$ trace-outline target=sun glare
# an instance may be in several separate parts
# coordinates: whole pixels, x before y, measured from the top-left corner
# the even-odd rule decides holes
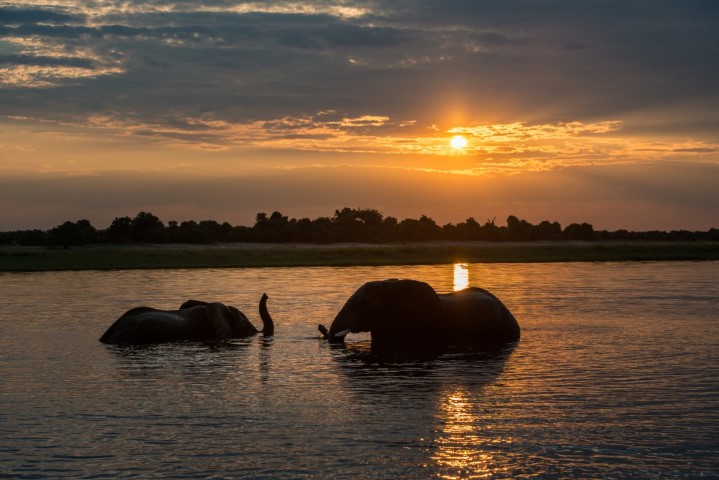
[[[450,143],[451,147],[455,149],[460,150],[466,147],[468,142],[467,141],[463,136],[459,135],[453,137],[450,141]]]
[[[469,285],[469,268],[467,263],[454,263],[454,291],[458,291],[467,288]]]

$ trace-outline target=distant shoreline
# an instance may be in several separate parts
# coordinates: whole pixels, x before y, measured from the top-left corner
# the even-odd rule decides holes
[[[441,242],[386,244],[344,243],[340,244],[262,244],[228,243],[209,245],[161,244],[95,245],[85,247],[57,248],[10,246],[0,246],[0,272],[29,272],[75,270],[173,269],[198,268],[353,266],[410,265],[456,263],[530,263],[553,262],[640,261],[688,261],[719,260],[719,242],[571,241],[549,242]]]

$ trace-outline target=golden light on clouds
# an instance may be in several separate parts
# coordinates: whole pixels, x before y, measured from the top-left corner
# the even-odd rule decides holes
[[[150,2],[106,2],[102,1],[92,2],[81,0],[35,0],[31,3],[36,6],[53,7],[60,5],[78,12],[91,12],[96,15],[100,14],[117,14],[121,13],[137,15],[142,14],[168,13],[205,12],[229,12],[241,14],[246,13],[293,14],[330,14],[342,18],[354,18],[369,14],[373,10],[363,5],[312,5],[313,2],[295,1],[277,2],[276,4],[259,1],[251,2],[241,2],[237,5],[227,5],[223,4],[216,6],[202,2],[181,3],[171,5],[163,3],[157,4]]]
[[[37,131],[25,146],[21,136],[9,135],[1,140],[5,148],[18,150],[28,146],[42,144],[44,139],[76,137],[78,141],[84,136],[90,142],[94,138],[128,144],[128,148],[151,142],[155,155],[158,148],[166,148],[168,157],[186,152],[190,160],[200,152],[210,155],[235,155],[234,168],[257,163],[259,158],[291,152],[343,155],[341,165],[358,167],[367,166],[464,175],[509,174],[531,171],[545,171],[567,166],[620,164],[676,158],[677,154],[697,160],[712,155],[719,147],[712,143],[666,138],[660,143],[654,138],[634,136],[622,132],[622,123],[617,121],[529,124],[525,122],[482,124],[442,129],[436,126],[423,126],[416,120],[369,114],[349,116],[330,109],[305,116],[289,115],[261,120],[237,121],[214,115],[186,116],[170,113],[159,119],[116,115],[112,112],[94,113],[62,121],[17,116],[9,118],[21,129],[28,125],[42,125],[42,131]],[[312,165],[325,163],[316,158]],[[32,161],[27,161],[27,168],[33,169]],[[206,166],[211,158],[201,160]],[[241,154],[252,151],[252,157]]]
[[[55,86],[62,81],[75,80],[91,78],[95,78],[101,76],[122,73],[121,67],[100,67],[92,69],[67,66],[43,66],[21,65],[7,68],[0,70],[0,86],[9,87],[26,86],[30,85],[37,88],[49,88]]]

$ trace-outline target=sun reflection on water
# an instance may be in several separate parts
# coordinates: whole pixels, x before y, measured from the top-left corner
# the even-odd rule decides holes
[[[436,449],[431,457],[440,469],[439,477],[447,480],[462,479],[468,479],[491,478],[497,474],[500,468],[491,452],[491,447],[487,444],[493,442],[490,436],[483,435],[481,419],[474,413],[475,406],[467,394],[459,389],[445,393],[439,406],[438,414],[441,426],[438,430],[439,435],[435,442]]]
[[[454,263],[454,291],[458,291],[468,287],[469,285],[469,267],[467,263]]]

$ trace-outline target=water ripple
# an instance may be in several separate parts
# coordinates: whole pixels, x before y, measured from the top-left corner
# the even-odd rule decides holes
[[[576,264],[388,267],[81,272],[0,274],[0,289],[12,300],[0,315],[0,476],[19,478],[468,478],[717,478],[719,407],[719,281],[718,262]],[[521,322],[522,341],[499,352],[450,351],[419,357],[373,355],[367,336],[353,335],[346,347],[334,347],[318,339],[316,324],[328,324],[350,294],[365,281],[396,277],[426,280],[441,292],[456,286],[456,271],[501,297]],[[222,343],[191,343],[135,348],[105,346],[96,342],[103,330],[126,309],[140,304],[172,309],[188,298],[220,300],[238,306],[258,325],[257,302],[265,290],[278,328],[274,339],[258,337]]]

